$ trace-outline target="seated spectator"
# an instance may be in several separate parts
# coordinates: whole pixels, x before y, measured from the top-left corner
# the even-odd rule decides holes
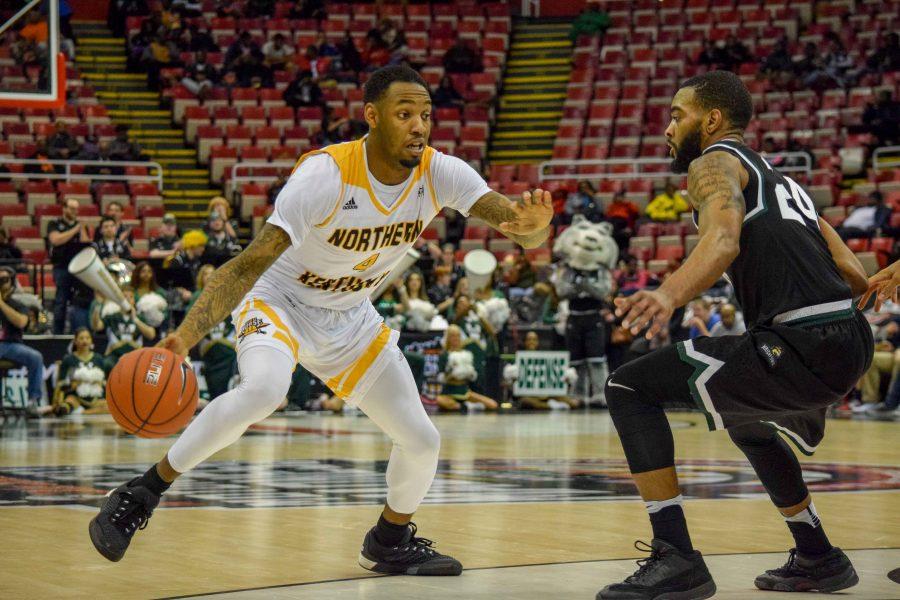
[[[79,144],[75,137],[69,132],[67,123],[63,121],[55,121],[55,130],[54,134],[47,138],[46,143],[47,154],[50,159],[59,160],[66,160],[74,157],[78,152],[79,148]]]
[[[724,41],[720,41],[718,44],[709,39],[705,39],[703,48],[698,55],[696,60],[697,64],[705,66],[711,69],[720,69],[727,70],[728,64],[728,57],[725,51],[724,45]]]
[[[189,291],[193,288],[197,273],[202,263],[201,259],[205,251],[207,236],[202,230],[190,230],[184,234],[181,240],[181,249],[164,262],[164,268],[169,271],[168,275],[179,285]]]
[[[269,68],[273,70],[283,70],[287,68],[290,58],[295,52],[293,47],[285,43],[285,38],[283,34],[278,33],[262,47],[262,53],[264,56],[264,64]]]
[[[205,26],[201,27],[196,23],[192,23],[188,29],[189,42],[188,50],[192,52],[219,52],[219,47]]]
[[[822,56],[817,56],[811,61],[810,57],[819,54],[814,44],[811,53],[808,44],[804,57],[801,63],[804,71],[802,80],[804,85],[816,89],[823,89],[835,86],[846,87],[852,83],[853,75],[850,70],[855,65],[848,55],[842,43],[838,37],[832,36],[828,43],[828,52]]]
[[[721,320],[720,315],[713,311],[711,303],[704,298],[698,298],[690,303],[691,312],[685,315],[689,329],[689,338],[694,339],[701,336],[710,336],[711,331]]]
[[[651,273],[645,269],[640,269],[638,258],[627,254],[623,257],[624,265],[621,270],[617,271],[614,275],[619,293],[623,295],[630,295],[645,288],[650,284],[655,282]]]
[[[280,173],[275,183],[267,190],[267,204],[270,206],[274,206],[276,200],[281,191],[284,187],[287,181],[288,177],[286,173]]]
[[[264,65],[264,57],[258,45],[252,38],[251,34],[247,31],[243,31],[235,42],[228,48],[224,59],[225,69],[234,72],[241,87],[250,87],[253,79],[258,78],[262,80],[264,87],[272,87],[272,75],[270,69]]]
[[[454,245],[448,242],[441,246],[441,255],[436,266],[447,266],[451,271],[451,286],[454,286],[455,292],[460,280],[465,279],[465,271],[462,265],[456,261],[456,255]]]
[[[789,40],[785,37],[781,37],[775,45],[772,50],[763,60],[760,67],[761,72],[772,75],[776,75],[784,73],[793,74],[793,67],[792,56],[790,51]]]
[[[428,299],[433,303],[440,314],[445,314],[454,303],[453,290],[451,283],[452,275],[451,267],[446,266],[439,266],[435,268],[435,282],[428,290]]]
[[[187,68],[184,76],[181,81],[182,85],[194,94],[202,99],[206,97],[213,88],[218,80],[218,72],[214,66],[207,61],[207,53],[202,50],[197,52],[195,62]]]
[[[162,225],[160,229],[160,235],[150,241],[150,246],[149,257],[153,259],[167,258],[173,256],[177,251],[181,249],[181,238],[174,213],[166,213],[163,218]]]
[[[128,41],[127,58],[127,66],[129,70],[137,70],[139,66],[143,64],[145,55],[149,50],[151,43],[156,36],[153,23],[150,19],[142,20],[139,31],[130,37]]]
[[[132,228],[123,222],[124,216],[124,208],[121,202],[116,200],[110,202],[107,206],[105,216],[111,217],[116,222],[116,236],[123,242],[133,245],[133,233]],[[95,232],[94,240],[99,241],[101,237],[101,229],[98,227]]]
[[[57,388],[54,394],[53,404],[49,411],[59,417],[75,413],[95,414],[108,412],[105,397],[105,389],[108,372],[108,362],[98,353],[94,352],[94,344],[91,332],[87,327],[80,327],[74,334],[71,353],[65,356],[60,363]]]
[[[599,3],[595,2],[588,2],[585,8],[575,19],[572,24],[572,28],[570,32],[570,39],[575,42],[579,36],[584,35],[590,36],[601,35],[608,29],[611,23],[609,15],[601,9]]]
[[[735,35],[731,34],[726,39],[724,47],[724,54],[728,70],[734,71],[739,69],[741,65],[752,60],[749,50]]]
[[[324,32],[320,31],[317,35],[315,45],[318,55],[324,57],[341,57],[341,50],[335,45],[329,42]]]
[[[640,213],[638,206],[632,202],[628,201],[624,189],[619,189],[614,195],[612,202],[607,206],[604,214],[605,220],[611,223],[614,229],[613,236],[621,249],[627,247],[628,241],[633,232],[636,220]]]
[[[100,233],[100,240],[93,243],[99,257],[103,260],[104,264],[108,264],[112,261],[117,260],[130,260],[131,256],[131,251],[130,246],[127,242],[123,242],[116,234],[117,226],[114,218],[110,216],[103,216],[101,220],[99,229]]]
[[[148,87],[153,90],[159,90],[161,83],[160,75],[163,68],[174,67],[179,66],[179,61],[174,57],[178,56],[178,48],[162,34],[158,34],[150,40],[150,45],[145,50],[140,63],[146,68]]]
[[[12,297],[16,287],[16,273],[12,267],[2,266],[0,270],[0,359],[5,359],[27,368],[28,379],[27,394],[27,411],[29,416],[34,417],[40,416],[38,408],[42,398],[43,370],[44,372],[43,358],[40,353],[22,342],[24,331],[29,323],[28,308]]]
[[[130,140],[128,136],[128,125],[116,125],[116,137],[107,146],[104,153],[107,160],[116,161],[141,161],[146,159],[139,144]]]
[[[207,209],[210,215],[217,214],[224,220],[224,230],[228,235],[236,240],[238,236],[237,231],[238,224],[236,220],[230,219],[232,215],[232,209],[230,204],[226,198],[222,196],[215,196],[209,201]],[[204,227],[204,232],[209,235],[211,231],[208,222]]]
[[[133,287],[125,286],[121,289],[130,307],[129,312],[124,312],[114,302],[108,302],[100,296],[91,310],[91,323],[94,332],[105,331],[108,340],[105,355],[110,371],[123,355],[140,348],[154,340],[156,336],[156,330],[138,317]]]
[[[326,106],[323,115],[322,124],[320,129],[313,137],[314,144],[321,147],[328,145],[357,139],[367,132],[368,125],[364,122],[353,120],[347,117],[343,117],[336,119],[333,118],[333,111],[330,107]]]
[[[440,393],[437,398],[438,407],[442,410],[453,412],[460,411],[462,407],[461,402],[470,402],[483,405],[486,410],[497,410],[499,405],[496,401],[473,391],[469,386],[479,378],[478,368],[472,352],[463,345],[463,331],[458,325],[450,325],[446,331],[443,343],[443,349],[438,361],[439,379],[443,385]],[[450,360],[451,353],[460,355],[462,360]]]
[[[441,79],[438,86],[432,94],[432,101],[435,107],[440,108],[451,108],[455,107],[461,110],[465,107],[464,97],[455,89],[452,78],[445,74]]]
[[[283,98],[286,103],[293,108],[306,107],[320,107],[324,109],[325,105],[321,89],[315,81],[311,72],[307,70],[297,71],[294,79],[288,86],[283,93]]]
[[[212,264],[218,266],[226,262],[231,258],[240,253],[241,247],[236,238],[228,234],[225,228],[226,222],[218,212],[212,212],[208,220],[206,226],[208,238],[206,244],[203,256],[204,261]]]
[[[554,397],[546,396],[525,396],[519,398],[520,405],[522,409],[540,410],[563,409],[578,408],[580,404],[579,400],[565,396]],[[525,336],[524,342],[522,350],[529,351],[536,351],[540,350],[540,339],[536,331],[528,331]]]
[[[366,67],[361,54],[357,48],[349,32],[348,31],[345,37],[338,46],[341,58],[340,61],[343,69],[355,73],[359,73]]]
[[[690,209],[689,205],[677,189],[673,180],[667,178],[664,190],[653,199],[646,207],[646,215],[656,222],[675,222],[680,220],[682,214]]]
[[[23,256],[21,250],[16,246],[15,242],[10,236],[6,227],[0,226],[0,266],[5,266],[12,267],[15,271],[24,270]]]
[[[311,19],[322,20],[327,18],[327,14],[324,0],[296,0],[288,13],[291,19]]]
[[[362,60],[366,67],[366,70],[373,71],[387,65],[391,58],[391,54],[385,42],[378,36],[366,36],[365,43],[362,53]]]
[[[481,72],[483,71],[483,65],[479,53],[469,46],[463,38],[457,38],[456,42],[446,52],[443,58],[443,63],[446,73],[452,74],[459,73],[463,74]]]
[[[504,260],[504,282],[508,287],[508,295],[511,300],[530,293],[536,282],[536,274],[531,263],[523,252],[516,252],[518,253],[508,255]]]
[[[893,208],[885,203],[881,191],[875,190],[868,195],[865,204],[855,207],[837,230],[842,239],[846,240],[852,238],[870,238],[879,230],[888,225]]]
[[[26,25],[19,30],[18,35],[23,39],[39,47],[46,47],[49,37],[49,33],[48,24],[39,11],[31,11],[26,18]]]
[[[867,66],[870,70],[881,73],[890,72],[900,70],[900,35],[896,32],[892,32],[888,34],[881,36],[877,48],[867,59]]]
[[[804,80],[816,72],[824,69],[824,62],[820,56],[816,45],[812,42],[808,42],[804,45],[803,56],[798,60],[793,61],[793,69],[797,77]]]
[[[746,327],[744,323],[743,315],[738,311],[734,305],[729,303],[724,305],[719,309],[718,313],[721,319],[718,323],[714,324],[710,330],[709,337],[720,337],[728,335],[740,335],[746,332]]]
[[[863,114],[862,120],[866,130],[877,138],[879,147],[900,144],[900,102],[893,99],[891,91],[886,89],[879,92],[877,101],[873,104],[868,104]]]
[[[565,203],[564,212],[566,216],[565,223],[571,223],[573,217],[577,214],[582,214],[589,220],[593,222],[599,222],[602,218],[603,214],[596,196],[596,191],[593,185],[587,180],[582,180],[578,182],[577,192],[570,193]]]
[[[102,157],[100,144],[96,135],[86,135],[84,143],[73,158],[75,159],[87,161],[99,161]],[[95,166],[87,167],[86,172],[99,173],[100,171],[99,167]]]

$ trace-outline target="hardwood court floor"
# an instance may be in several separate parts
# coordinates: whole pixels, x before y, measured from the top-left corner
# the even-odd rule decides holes
[[[87,524],[104,492],[142,471],[163,454],[171,441],[137,439],[122,435],[109,418],[73,419],[27,425],[17,422],[0,427],[0,598],[154,598],[210,594],[251,598],[465,599],[470,598],[589,598],[604,585],[633,571],[634,539],[650,539],[646,516],[631,484],[615,432],[605,412],[545,414],[437,416],[435,420],[444,440],[436,484],[416,518],[422,536],[437,540],[439,549],[457,556],[469,570],[456,579],[379,578],[355,565],[363,534],[376,519],[384,493],[383,471],[390,444],[365,417],[306,415],[269,418],[238,442],[178,482],[121,563],[109,563],[97,554],[87,537]],[[830,540],[848,551],[860,571],[861,584],[845,595],[854,598],[900,598],[900,587],[884,576],[900,564],[900,451],[896,422],[831,420],[825,440],[815,457],[800,457]],[[777,598],[781,595],[752,591],[753,575],[781,564],[792,541],[743,457],[724,433],[708,433],[696,414],[678,414],[671,417],[694,544],[706,554],[723,598]]]

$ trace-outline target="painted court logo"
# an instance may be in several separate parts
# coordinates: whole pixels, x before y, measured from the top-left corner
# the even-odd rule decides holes
[[[270,324],[257,317],[252,317],[244,323],[238,335],[239,340],[242,340],[246,337],[255,333],[265,335],[266,329]]]
[[[350,506],[383,504],[387,491],[385,482],[386,460],[290,459],[270,462],[220,461],[205,463],[179,479],[179,485],[164,496],[162,507],[207,507],[240,508]],[[478,459],[471,461],[441,461],[425,504],[470,504],[526,502],[634,502],[638,499],[626,462],[618,459]],[[109,489],[139,472],[140,464],[115,464],[109,465],[0,467],[0,507],[62,505],[98,506]],[[767,498],[767,493],[749,464],[741,460],[688,460],[676,464],[685,499]],[[900,490],[900,467],[804,462],[804,477],[811,492],[849,492],[875,490]],[[272,435],[268,430],[257,435]]]

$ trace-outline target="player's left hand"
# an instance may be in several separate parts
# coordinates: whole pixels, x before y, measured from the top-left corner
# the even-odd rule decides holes
[[[858,304],[858,309],[863,309],[870,300],[876,293],[874,309],[876,313],[880,310],[883,302],[890,300],[894,303],[898,303],[898,286],[900,286],[900,261],[897,261],[869,278],[868,282],[869,286],[867,291],[863,295]]]
[[[521,200],[517,202],[510,202],[510,208],[515,214],[515,220],[500,223],[499,227],[503,232],[518,235],[527,235],[539,232],[547,227],[552,219],[553,215],[552,197],[550,192],[539,188],[533,191],[524,191]]]
[[[614,300],[616,307],[616,316],[623,317],[623,326],[629,329],[632,335],[636,335],[648,325],[650,326],[645,335],[646,339],[651,339],[662,329],[667,327],[675,309],[674,303],[667,294],[658,290],[645,290],[626,297],[619,297]]]

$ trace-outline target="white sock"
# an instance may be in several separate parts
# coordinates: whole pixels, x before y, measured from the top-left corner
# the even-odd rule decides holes
[[[678,505],[683,505],[683,496],[680,494],[675,497],[666,500],[658,501],[644,501],[647,510],[650,515],[658,512],[669,506]]]
[[[813,502],[811,501],[807,507],[798,513],[792,516],[785,516],[784,519],[787,522],[796,522],[805,523],[814,528],[821,526],[821,522],[816,512]]]

